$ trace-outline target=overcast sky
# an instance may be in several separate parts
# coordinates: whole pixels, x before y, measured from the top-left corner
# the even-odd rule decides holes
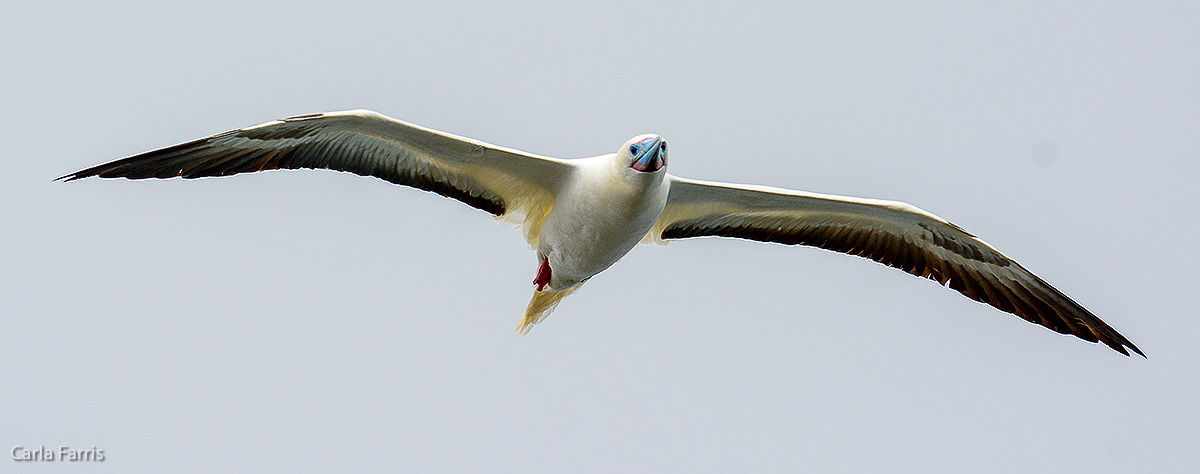
[[[51,463],[21,466],[8,454],[14,446],[102,448],[106,460],[75,468],[125,472],[319,470],[589,471],[1182,472],[1200,467],[1200,290],[1200,204],[1200,3],[934,4],[616,4],[241,4],[2,2],[0,8],[0,388],[0,470],[48,471]],[[428,127],[553,157],[607,154],[638,133],[659,133],[671,143],[671,174],[909,202],[965,227],[1073,297],[1137,344],[1150,358],[1132,358],[1025,322],[929,282],[866,260],[815,249],[711,238],[640,247],[574,294],[526,337],[513,332],[530,296],[537,262],[520,233],[459,202],[374,179],[321,171],[271,172],[205,180],[51,182],[54,177],[125,156],[289,115],[365,107]]]

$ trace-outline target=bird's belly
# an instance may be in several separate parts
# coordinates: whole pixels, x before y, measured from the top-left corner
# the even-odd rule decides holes
[[[636,203],[636,206],[605,206],[610,212],[599,211],[595,207],[573,212],[551,213],[544,223],[538,252],[548,258],[552,272],[550,290],[561,290],[583,281],[608,268],[633,248],[650,229],[662,210],[662,204]]]

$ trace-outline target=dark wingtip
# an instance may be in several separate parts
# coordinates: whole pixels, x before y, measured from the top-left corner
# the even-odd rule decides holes
[[[1110,347],[1127,356],[1131,356],[1126,349],[1127,348],[1137,354],[1144,358],[1147,358],[1144,352],[1135,345],[1130,340],[1109,327],[1108,329],[1111,333],[1103,342]]]
[[[1101,342],[1118,352],[1128,357],[1132,356],[1129,351],[1130,350],[1144,358],[1148,358],[1141,349],[1140,349],[1130,341],[1118,335],[1119,340],[1106,339]]]
[[[68,174],[55,179],[54,181],[68,182],[95,176],[102,178],[114,178],[125,177],[118,174],[115,175],[111,173],[116,170],[121,169],[130,161],[141,155],[127,158],[95,166]]]
[[[101,165],[101,167],[95,167],[79,171],[58,177],[54,181],[68,182],[89,177],[99,175],[99,169],[105,165]]]

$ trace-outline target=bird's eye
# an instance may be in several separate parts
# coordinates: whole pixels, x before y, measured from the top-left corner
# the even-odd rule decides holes
[[[667,150],[667,145],[665,141],[662,141],[660,145],[660,150],[665,153]]]
[[[639,151],[639,147],[636,145],[631,145],[629,149],[630,155],[632,155],[636,156],[637,155]]]

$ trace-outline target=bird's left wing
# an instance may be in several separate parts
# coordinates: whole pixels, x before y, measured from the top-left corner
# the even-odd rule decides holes
[[[999,251],[954,224],[905,203],[826,195],[775,188],[699,181],[668,176],[670,189],[667,205],[648,236],[655,241],[707,236],[731,237],[793,245],[808,245],[864,257],[946,285],[968,297],[1065,334],[1071,334],[1091,342],[1101,342],[1128,356],[1127,348],[1145,356],[1135,345],[1089,311]]]
[[[380,178],[393,183],[414,187],[456,199],[497,216],[524,220],[527,239],[536,239],[542,218],[552,205],[560,184],[573,167],[570,162],[500,147],[410,124],[367,110],[348,111],[298,116],[265,123],[129,157],[73,173],[59,178],[68,181],[89,177],[138,179],[179,177],[192,178],[228,175],[274,169],[324,168]]]

